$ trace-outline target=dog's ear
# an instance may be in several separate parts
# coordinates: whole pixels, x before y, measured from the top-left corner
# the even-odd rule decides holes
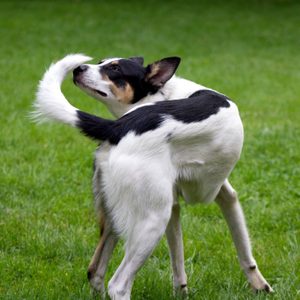
[[[145,80],[155,87],[162,87],[174,74],[181,60],[179,57],[168,57],[158,61],[157,61],[147,66],[146,71],[146,78]]]
[[[130,57],[129,59],[141,65],[142,66],[143,66],[144,60],[144,58],[142,57]]]

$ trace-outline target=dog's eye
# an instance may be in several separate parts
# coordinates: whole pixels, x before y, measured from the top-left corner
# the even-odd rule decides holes
[[[120,71],[120,66],[117,64],[111,64],[110,67],[111,70],[116,71]]]

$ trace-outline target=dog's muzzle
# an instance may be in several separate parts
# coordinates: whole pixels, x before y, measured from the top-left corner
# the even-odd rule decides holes
[[[84,65],[81,65],[79,66],[73,70],[73,76],[77,76],[82,73],[88,69],[88,66]]]

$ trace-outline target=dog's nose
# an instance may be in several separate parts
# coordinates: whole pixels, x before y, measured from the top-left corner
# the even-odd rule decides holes
[[[86,65],[81,65],[79,66],[73,70],[73,75],[75,75],[75,76],[87,70],[88,68],[88,66]]]

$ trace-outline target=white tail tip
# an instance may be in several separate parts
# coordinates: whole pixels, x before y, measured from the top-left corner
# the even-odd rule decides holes
[[[87,61],[91,60],[92,58],[83,54],[69,54],[62,59],[51,65],[44,75],[41,81],[40,81],[36,95],[36,99],[33,105],[35,110],[31,114],[32,119],[37,122],[41,122],[50,120],[54,120],[69,124],[74,126],[76,121],[76,108],[71,105],[61,92],[61,85],[67,74],[74,69]]]

